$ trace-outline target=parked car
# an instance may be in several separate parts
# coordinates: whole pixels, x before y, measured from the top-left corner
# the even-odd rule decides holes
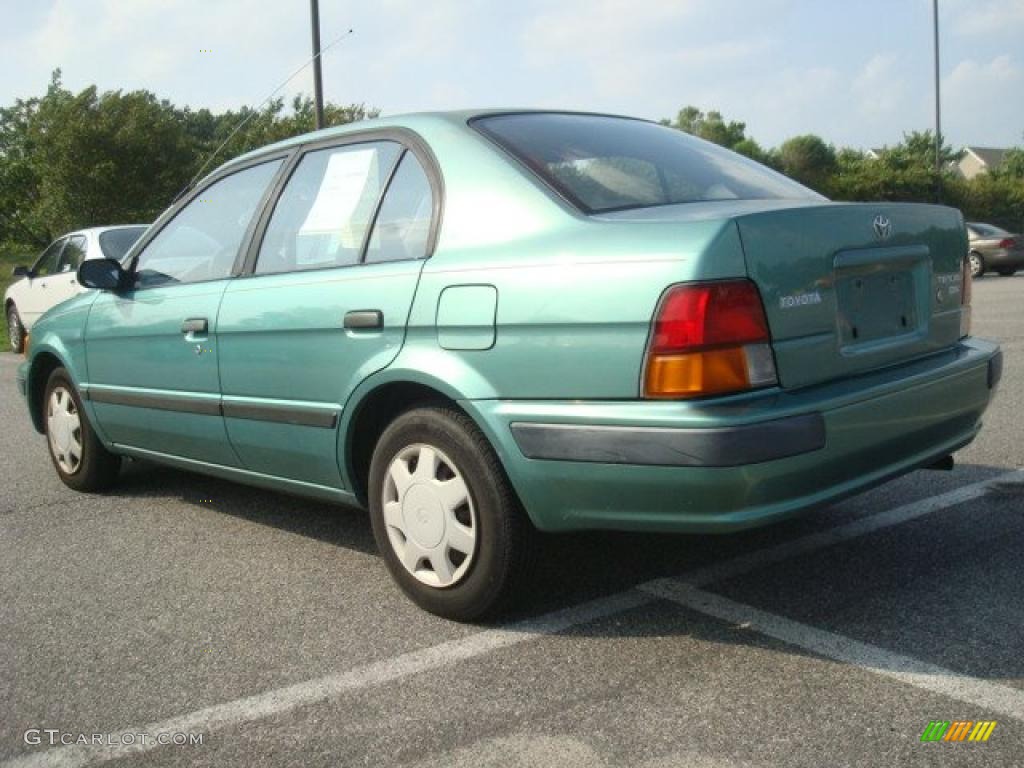
[[[1003,276],[1011,276],[1024,266],[1024,237],[1013,234],[1003,229],[989,224],[971,222],[966,224],[969,238],[969,257],[972,277],[978,278],[988,271],[994,271]]]
[[[994,343],[972,338],[962,216],[955,209],[917,204],[836,204],[750,160],[670,128],[635,119],[573,113],[475,112],[415,115],[362,122],[277,143],[223,165],[159,218],[133,249],[131,261],[89,260],[79,268],[80,283],[100,290],[70,300],[40,319],[18,376],[36,430],[45,434],[58,477],[75,490],[100,491],[114,484],[122,456],[149,459],[250,484],[365,507],[385,563],[402,590],[427,610],[462,621],[495,613],[529,570],[534,532],[603,529],[712,533],[760,525],[824,504],[924,466],[949,466],[951,453],[972,442],[1001,373],[1001,353]]]
[[[88,228],[69,233],[57,239],[46,248],[31,267],[21,266],[14,267],[13,274],[21,279],[9,286],[3,298],[11,348],[15,352],[22,352],[26,333],[31,330],[35,322],[45,311],[85,290],[78,282],[76,272],[78,267],[84,260],[106,258],[120,260],[146,229],[146,225],[127,225],[121,226]]]

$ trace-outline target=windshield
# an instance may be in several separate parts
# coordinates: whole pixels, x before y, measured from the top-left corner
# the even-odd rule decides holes
[[[473,125],[512,154],[569,201],[586,213],[716,200],[795,199],[822,199],[819,195],[788,178],[742,156],[669,127],[634,119],[589,115],[546,113],[526,113],[477,118]]]
[[[127,252],[145,231],[147,227],[142,226],[113,229],[102,232],[99,236],[99,245],[104,257],[121,261]]]

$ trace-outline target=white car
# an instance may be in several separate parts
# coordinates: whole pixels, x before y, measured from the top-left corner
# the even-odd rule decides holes
[[[16,266],[12,274],[21,279],[9,286],[3,298],[11,348],[16,352],[22,351],[26,334],[41,315],[52,307],[86,290],[77,284],[77,269],[83,260],[97,258],[112,258],[120,261],[149,225],[123,225],[125,226],[98,227],[74,231],[59,238],[46,248],[32,267]]]

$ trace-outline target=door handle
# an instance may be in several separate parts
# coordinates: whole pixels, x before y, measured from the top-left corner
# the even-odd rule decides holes
[[[191,318],[185,320],[181,326],[181,330],[183,334],[195,333],[206,334],[208,331],[208,322],[206,318]]]
[[[354,330],[378,330],[383,328],[383,313],[379,310],[358,310],[347,312],[344,317],[344,328]]]

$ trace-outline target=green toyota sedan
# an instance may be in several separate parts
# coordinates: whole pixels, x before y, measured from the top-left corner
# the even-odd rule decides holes
[[[490,111],[417,115],[369,121],[306,135],[239,157],[215,171],[160,217],[121,263],[85,261],[78,279],[93,290],[59,305],[37,321],[19,378],[35,428],[46,436],[57,475],[72,489],[97,492],[113,485],[123,456],[147,459],[250,484],[367,508],[378,545],[394,580],[422,608],[466,621],[496,612],[529,570],[536,531],[602,529],[714,533],[760,525],[843,497],[920,467],[950,466],[952,454],[975,438],[1002,369],[998,346],[971,337],[966,226],[956,209],[917,204],[837,204],[752,161],[672,129],[638,119],[577,113]]]

